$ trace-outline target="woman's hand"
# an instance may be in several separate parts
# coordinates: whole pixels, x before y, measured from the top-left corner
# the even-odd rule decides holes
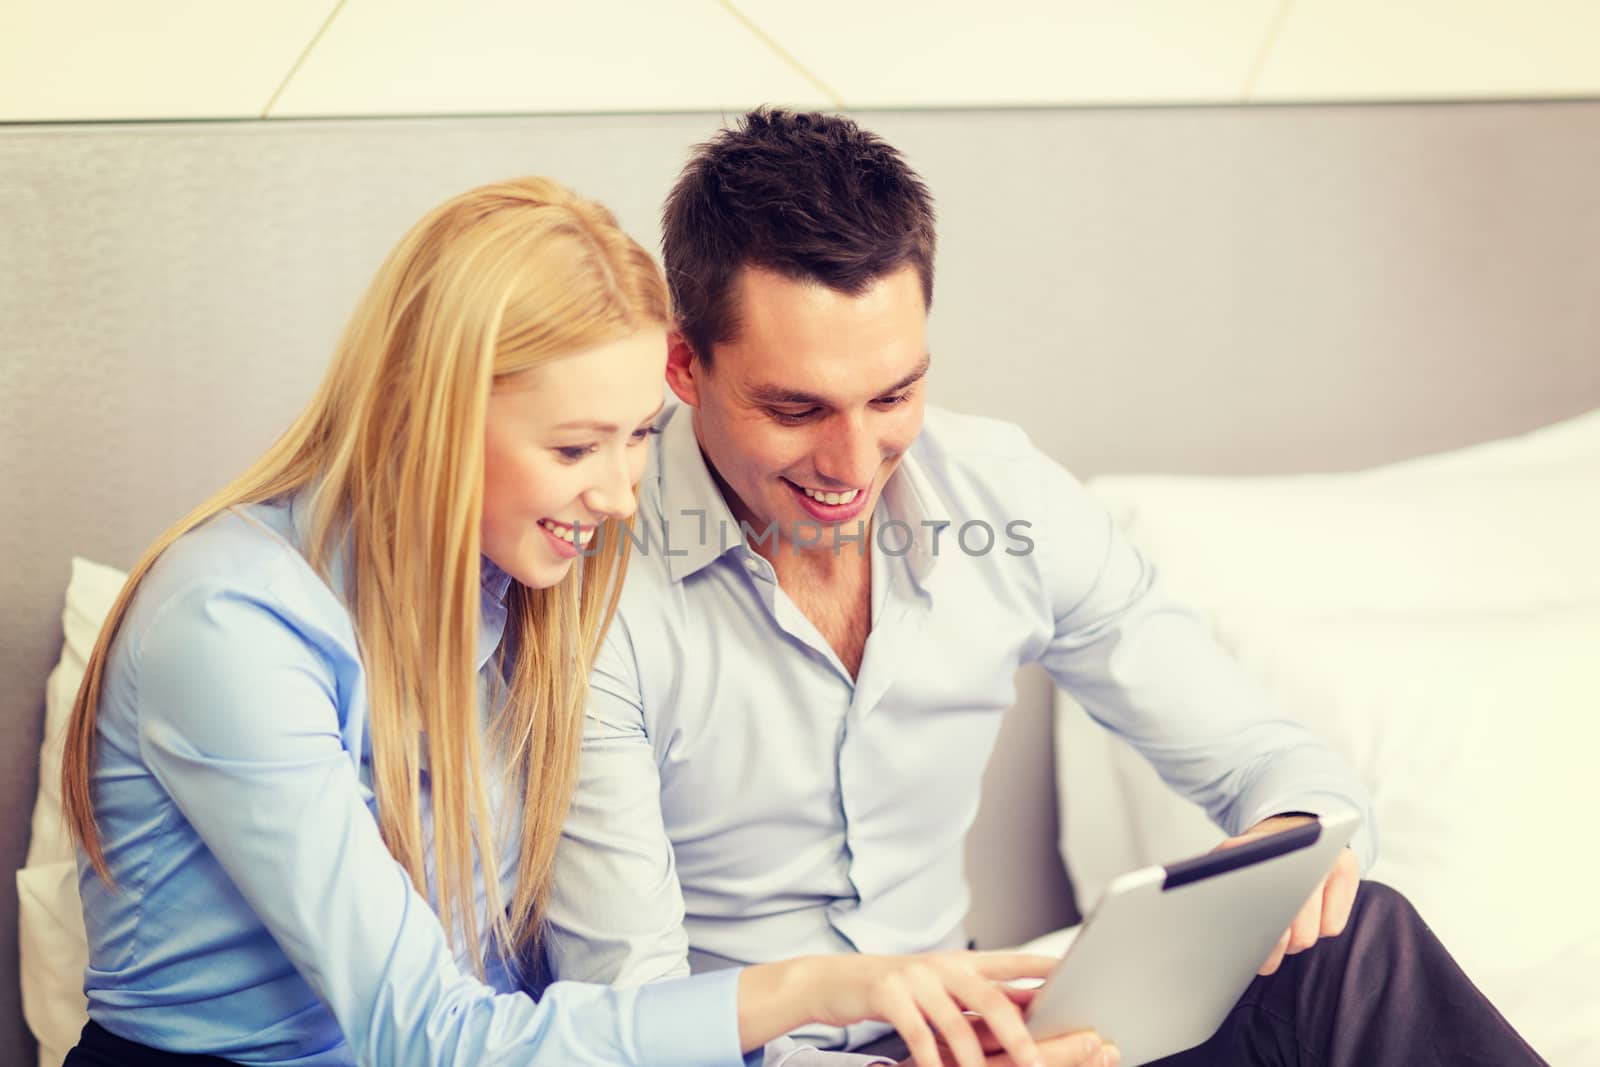
[[[1045,1067],[1118,1067],[1121,1055],[1114,1046],[1106,1044],[1092,1031],[1080,1031],[1039,1042],[1038,1047]],[[1018,1067],[1018,1062],[1002,1049],[980,1022],[978,1029],[985,1054],[984,1067]],[[956,1062],[946,1050],[942,1062],[947,1067],[954,1067]],[[897,1067],[916,1067],[915,1060],[905,1060]]]
[[[1120,1054],[1113,1046],[1105,1044],[1095,1032],[1084,1030],[1038,1042],[1038,1048],[1044,1067],[1116,1067],[1120,1062]],[[984,1054],[983,1067],[1019,1067],[1020,1062],[1003,1048],[985,1022],[977,1021],[974,1027]],[[1027,1008],[1036,990],[1007,989],[1007,994],[1021,1008]],[[941,1047],[941,1067],[956,1067],[958,1062],[947,1048]],[[907,1059],[896,1067],[918,1067],[915,1060]]]
[[[1028,1001],[1029,991],[1011,990],[997,983],[1046,976],[1059,961],[1052,957],[1013,953],[945,952],[911,956],[840,955],[808,958],[747,968],[740,978],[740,1034],[747,1051],[810,1021],[839,1027],[871,1018],[893,1024],[905,1041],[915,1067],[992,1067],[1003,1064],[1019,1067],[1070,1067],[1095,1064],[1099,1041],[1077,1036],[1048,1044],[1048,1057],[1027,1032],[1018,1003]],[[1088,1057],[1066,1058],[1074,1041],[1091,1048]]]

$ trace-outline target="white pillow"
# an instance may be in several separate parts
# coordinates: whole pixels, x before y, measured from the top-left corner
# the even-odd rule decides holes
[[[1221,640],[1289,713],[1307,723],[1349,758],[1374,792],[1381,855],[1371,875],[1407,892],[1472,977],[1551,1062],[1600,1062],[1600,1027],[1576,1025],[1600,1002],[1600,912],[1589,903],[1600,866],[1592,847],[1593,763],[1600,739],[1600,422],[1600,412],[1524,437],[1363,473],[1255,479],[1107,478],[1091,483],[1127,533],[1154,558],[1170,589],[1207,615]],[[1087,900],[1119,871],[1201,849],[1220,836],[1197,808],[1171,795],[1142,760],[1068,705],[1058,731],[1064,859]]]
[[[69,860],[27,867],[17,872],[23,1015],[39,1043],[39,1067],[60,1067],[70,1047],[75,1045],[88,1016],[82,981],[88,964],[87,941],[77,886],[76,862]]]
[[[87,1018],[82,976],[87,965],[87,946],[77,886],[75,852],[65,827],[59,784],[65,730],[73,702],[97,636],[127,578],[123,571],[74,557],[63,615],[64,642],[61,657],[47,681],[45,730],[40,757],[40,783],[32,818],[31,837],[26,866],[17,873],[22,1001],[25,1016],[40,1045],[40,1067],[57,1067],[76,1041]]]
[[[1527,611],[1600,602],[1600,465],[1591,470],[1440,473],[1428,476],[1326,475],[1249,479],[1106,477],[1090,484],[1120,525],[1150,555],[1176,595],[1214,611],[1222,623],[1238,614],[1318,617]]]
[[[1585,469],[1592,471],[1600,468],[1600,409],[1514,437],[1491,441],[1457,450],[1425,456],[1380,468],[1386,476],[1467,471],[1479,473],[1537,468],[1546,472]]]
[[[127,579],[125,572],[74,556],[62,619],[64,639],[61,657],[47,680],[45,733],[40,755],[40,784],[33,816],[27,867],[73,858],[75,854],[66,830],[62,808],[59,779],[65,730],[87,663],[103,623]]]

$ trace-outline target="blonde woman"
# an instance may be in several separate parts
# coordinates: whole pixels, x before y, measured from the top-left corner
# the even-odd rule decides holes
[[[589,663],[614,607],[638,480],[662,391],[668,300],[660,270],[604,209],[540,178],[485,186],[449,201],[422,219],[391,253],[353,317],[318,393],[286,434],[247,471],[163,535],[136,566],[93,655],[70,725],[62,791],[77,844],[90,958],[86,979],[91,1021],[68,1064],[100,1064],[729,1064],[800,1023],[884,1018],[911,1034],[941,1033],[951,1053],[924,1052],[919,1064],[980,1062],[979,1038],[1029,1064],[1039,1057],[999,980],[1040,973],[1049,961],[1020,956],[816,957],[627,990],[555,982],[536,999],[540,928],[555,846],[574,780]],[[961,1007],[985,1017],[976,1034]]]

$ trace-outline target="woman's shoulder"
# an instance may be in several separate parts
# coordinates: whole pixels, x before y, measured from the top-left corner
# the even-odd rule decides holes
[[[127,620],[136,631],[146,629],[161,619],[164,625],[206,625],[214,605],[221,602],[256,605],[260,612],[316,644],[355,647],[348,611],[340,598],[331,590],[300,549],[293,508],[288,501],[272,501],[229,508],[181,536],[164,551],[140,583]]]
[[[276,731],[293,733],[294,691],[328,695],[342,724],[360,690],[360,658],[349,614],[298,549],[289,508],[272,503],[233,508],[214,516],[169,545],[142,578],[108,652],[101,694],[100,729],[129,752],[140,749],[138,736],[163,724],[192,739],[204,740],[212,752],[268,752]],[[256,714],[262,701],[273,705],[272,714]],[[314,703],[299,710],[314,716],[322,713]]]

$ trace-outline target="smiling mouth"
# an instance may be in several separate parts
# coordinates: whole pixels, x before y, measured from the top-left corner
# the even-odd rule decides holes
[[[854,502],[861,493],[861,489],[853,489],[843,492],[832,492],[817,490],[790,482],[798,490],[811,499],[825,505],[836,506],[848,505]]]
[[[598,525],[582,524],[581,533],[572,525],[564,524],[548,519],[540,519],[537,524],[557,538],[580,547],[588,545],[597,531]]]

